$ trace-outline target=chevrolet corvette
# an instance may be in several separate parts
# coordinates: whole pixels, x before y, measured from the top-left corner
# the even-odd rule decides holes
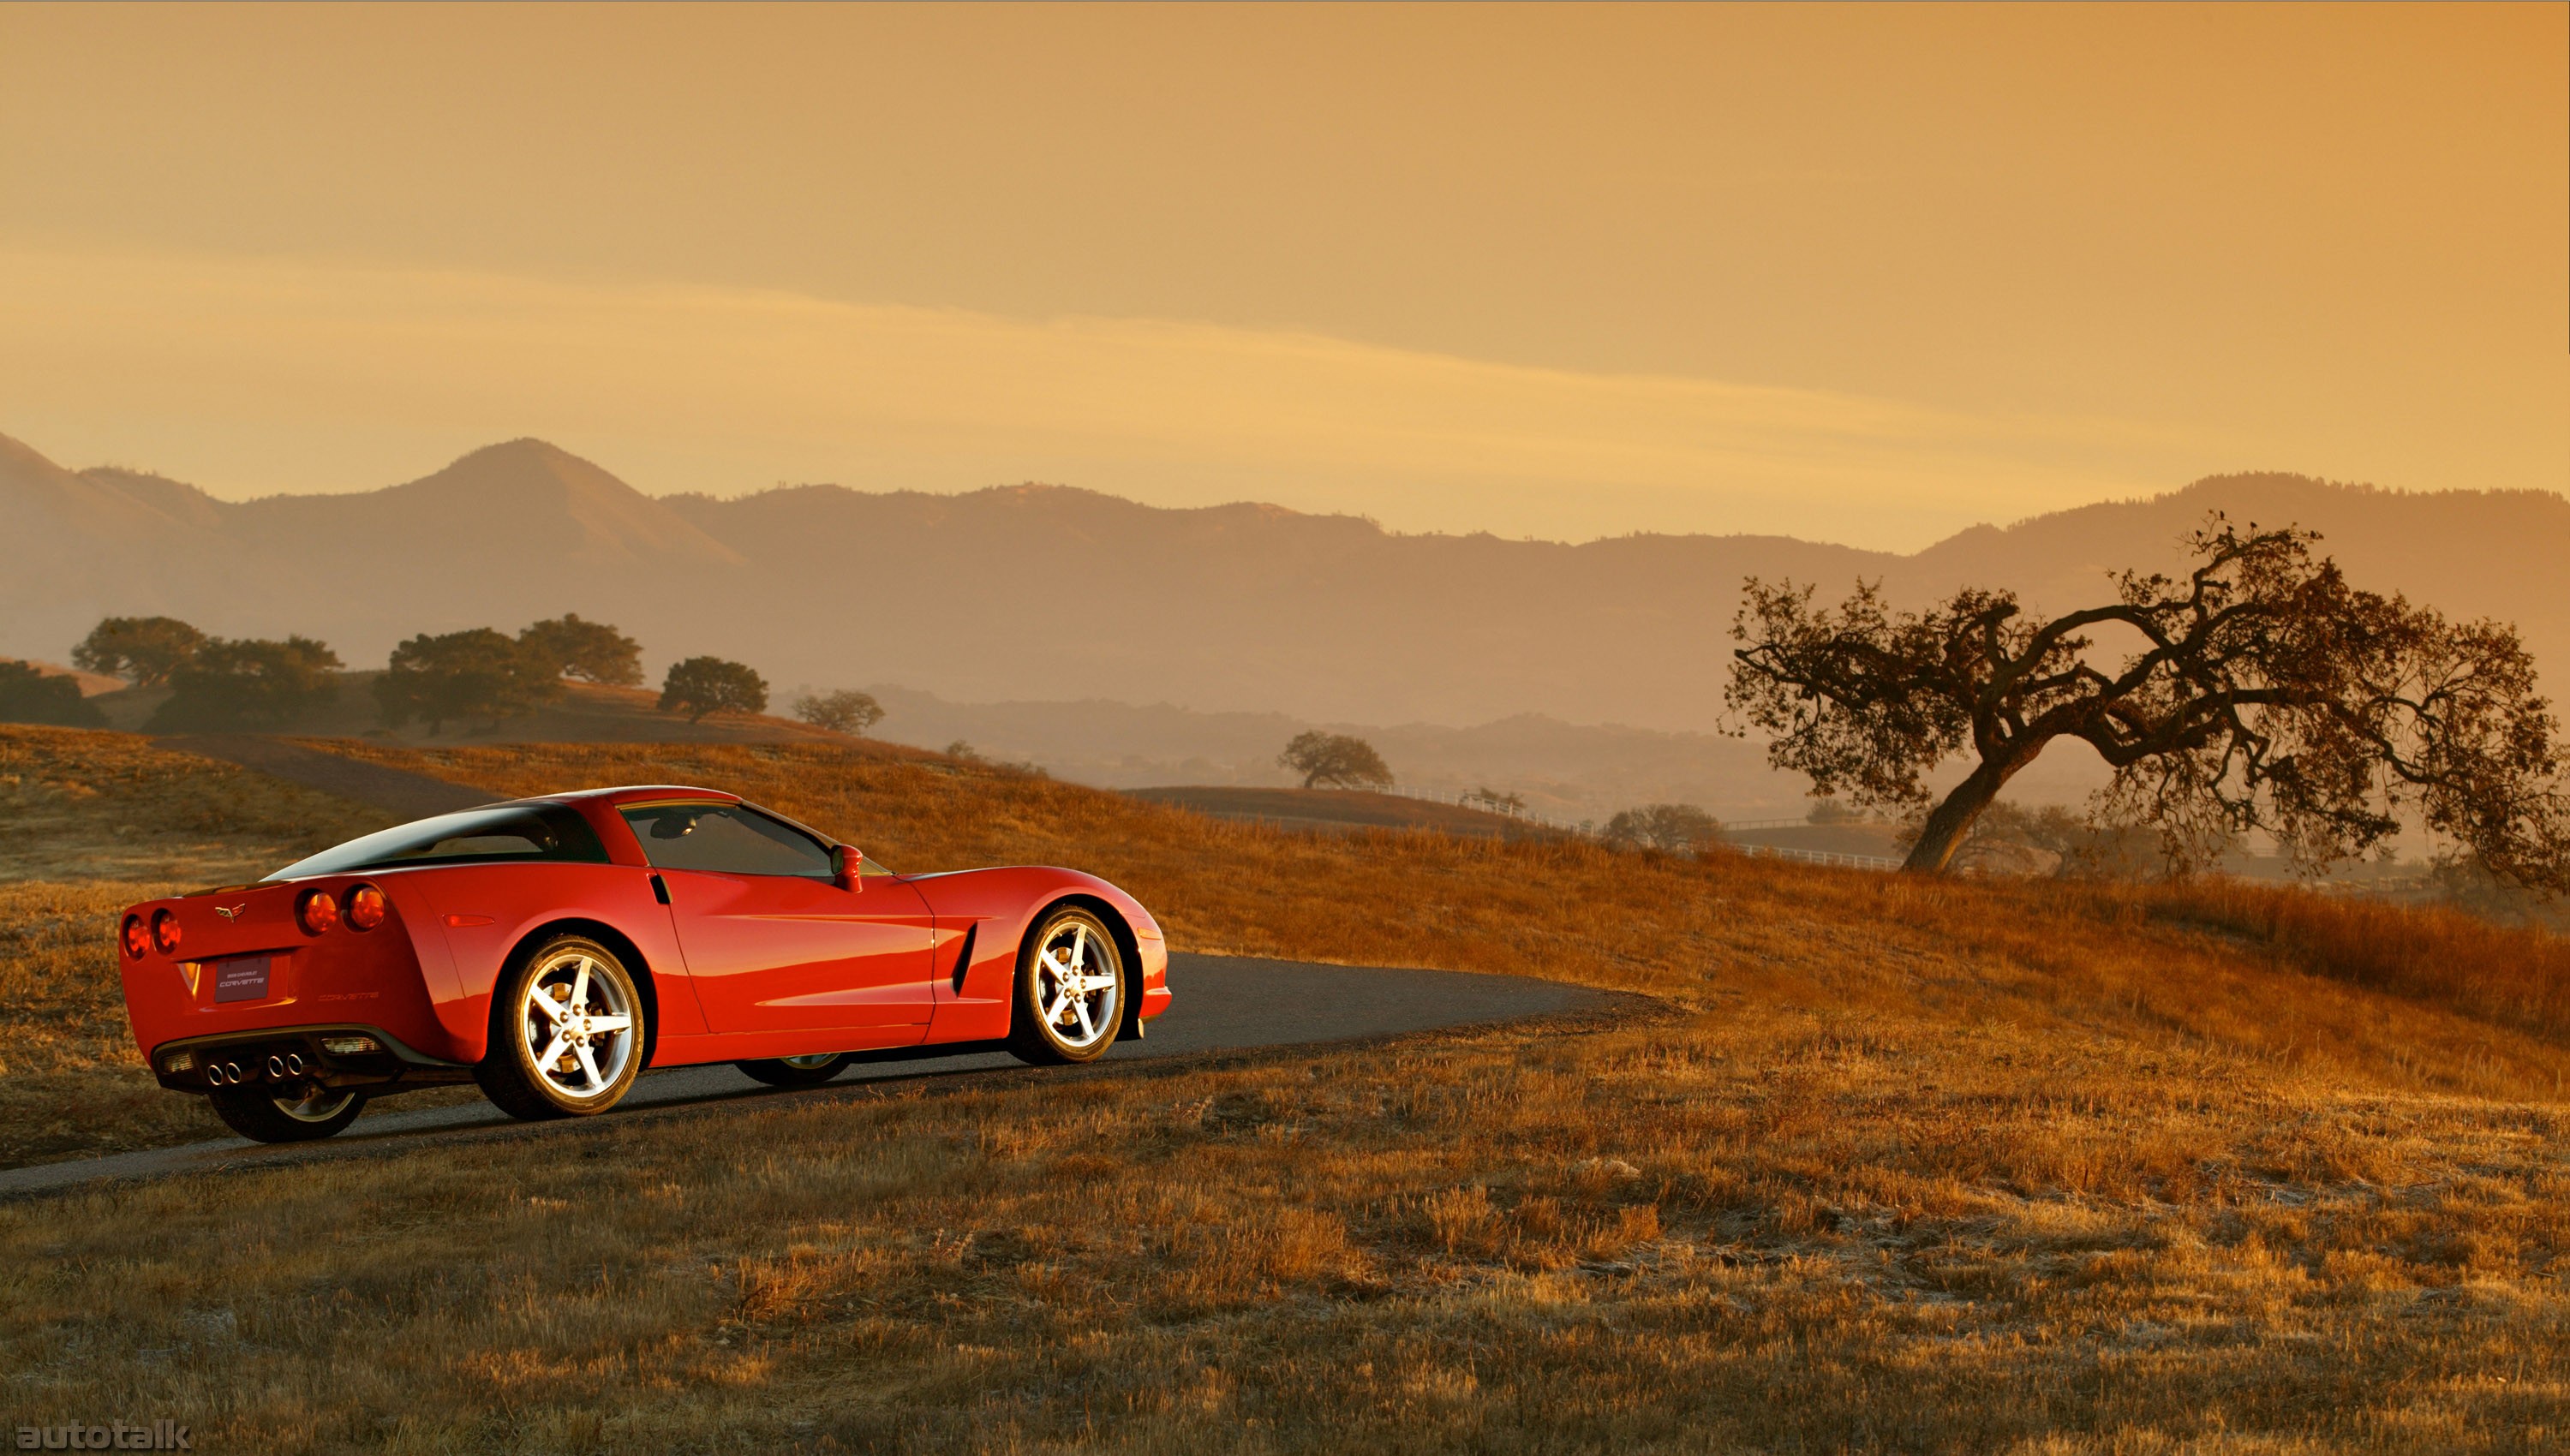
[[[1043,1065],[1093,1061],[1120,1037],[1136,1037],[1170,1004],[1164,936],[1142,905],[1107,882],[1072,870],[1026,867],[901,876],[828,836],[718,790],[630,786],[526,799],[425,819],[350,841],[282,868],[260,882],[139,904],[123,914],[118,937],[123,986],[136,1041],[165,1089],[206,1098],[228,1127],[259,1142],[305,1141],[344,1130],[370,1099],[425,1086],[473,1082],[504,1111],[526,1120],[597,1114],[618,1104],[644,1068],[727,1062],[779,1087],[820,1084],[858,1060],[991,1048]]]

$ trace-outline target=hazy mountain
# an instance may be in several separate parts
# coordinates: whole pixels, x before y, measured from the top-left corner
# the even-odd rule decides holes
[[[2453,612],[2514,619],[2546,662],[2570,653],[2570,614],[2556,583],[2570,536],[2570,503],[2548,493],[2399,495],[2276,475],[2220,477],[2150,501],[2109,504],[1968,532],[1908,557],[1775,538],[1638,536],[1576,545],[1387,534],[1368,522],[1250,505],[1166,511],[1074,489],[1024,485],[952,497],[803,486],[728,500],[644,497],[600,468],[532,439],[483,449],[420,481],[367,493],[219,503],[183,484],[121,470],[69,471],[0,438],[0,654],[57,658],[103,614],[168,611],[223,635],[305,632],[329,640],[352,667],[375,666],[398,639],[422,630],[517,624],[569,609],[617,622],[642,639],[651,665],[702,651],[743,659],[781,683],[895,683],[958,700],[1156,702],[1323,722],[1472,724],[1522,716],[1700,732],[1716,725],[1731,611],[1744,573],[1817,580],[1832,594],[1865,574],[1910,600],[1965,580],[2012,584],[2041,604],[2096,600],[2111,567],[2176,565],[2176,538],[2216,507],[2243,519],[2316,526],[2359,584],[2402,589]]]

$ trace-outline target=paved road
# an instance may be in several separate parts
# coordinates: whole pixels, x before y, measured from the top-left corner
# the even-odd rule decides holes
[[[496,801],[492,792],[368,762],[317,751],[279,738],[245,734],[203,734],[158,738],[155,746],[236,764],[297,784],[364,803],[409,820],[473,808]]]
[[[1178,998],[1142,1041],[1119,1042],[1107,1055],[1112,1060],[1345,1040],[1601,1007],[1616,999],[1606,992],[1530,978],[1411,969],[1384,969],[1181,953],[1171,955],[1170,985]],[[35,1193],[103,1179],[147,1178],[434,1140],[439,1135],[509,1123],[509,1119],[484,1101],[449,1107],[406,1109],[402,1098],[390,1098],[329,1142],[272,1149],[231,1137],[172,1148],[0,1171],[0,1196]],[[767,1088],[725,1065],[646,1072],[618,1110],[747,1098],[809,1096],[819,1089],[792,1091]],[[1004,1053],[859,1064],[831,1084],[1021,1067]]]

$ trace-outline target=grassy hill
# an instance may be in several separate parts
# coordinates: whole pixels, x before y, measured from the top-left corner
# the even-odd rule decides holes
[[[1561,837],[1539,824],[1474,808],[1369,791],[1238,788],[1223,786],[1176,786],[1125,790],[1132,797],[1210,817],[1311,832],[1348,833],[1372,829],[1420,829],[1469,837],[1496,838]]]
[[[510,793],[655,779],[729,787],[852,840],[901,870],[1036,860],[1095,868],[1151,903],[1178,947],[1543,975],[1649,993],[1660,1012],[1139,1066],[858,1087],[0,1206],[0,1356],[30,1408],[124,1409],[140,1380],[230,1449],[1333,1450],[2492,1451],[2542,1449],[2570,1428],[2569,955],[2547,934],[2231,883],[2130,890],[1908,878],[1407,831],[1301,835],[881,746],[775,744],[443,746],[314,741],[312,747]],[[7,902],[9,999],[95,1016],[113,988],[107,922],[79,886],[21,885]],[[116,735],[35,733],[58,763],[131,751]],[[0,1027],[14,1067],[27,1020]]]

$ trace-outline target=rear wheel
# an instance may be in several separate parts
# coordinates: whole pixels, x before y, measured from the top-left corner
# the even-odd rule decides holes
[[[495,989],[493,1035],[475,1076],[489,1100],[516,1118],[535,1120],[602,1113],[618,1103],[639,1075],[646,1030],[644,1009],[631,974],[612,950],[584,936],[566,934],[551,938],[514,963]]]
[[[742,1073],[760,1082],[779,1087],[805,1087],[818,1085],[833,1079],[853,1061],[849,1053],[822,1053],[804,1056],[739,1061],[734,1064]]]
[[[1045,915],[1020,954],[1008,1049],[1022,1060],[1037,1064],[1085,1063],[1103,1055],[1115,1038],[1123,1012],[1124,972],[1115,937],[1095,912],[1076,907],[1063,907]]]
[[[335,1091],[315,1086],[291,1096],[277,1096],[263,1089],[216,1088],[208,1095],[215,1114],[238,1135],[263,1143],[285,1143],[315,1140],[332,1136],[352,1123],[364,1107],[365,1095],[354,1091]]]

